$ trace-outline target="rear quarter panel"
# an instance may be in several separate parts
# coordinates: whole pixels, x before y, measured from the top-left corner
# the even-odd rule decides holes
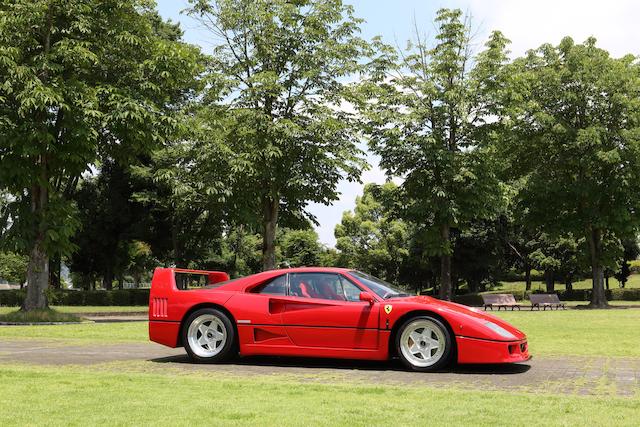
[[[211,304],[222,306],[233,296],[234,292],[221,291],[213,289],[177,290],[173,270],[168,268],[158,268],[154,273],[150,294],[149,307],[149,338],[153,341],[171,347],[176,347],[180,345],[180,327],[183,319],[189,311],[202,305]]]

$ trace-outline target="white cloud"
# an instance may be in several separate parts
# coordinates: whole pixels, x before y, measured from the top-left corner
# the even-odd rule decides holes
[[[599,46],[610,51],[613,56],[622,56],[628,53],[638,54],[640,43],[640,33],[637,29],[637,21],[640,14],[640,2],[636,0],[585,1],[567,0],[510,1],[506,0],[468,0],[466,8],[471,11],[475,24],[479,26],[484,36],[494,29],[502,31],[512,42],[512,56],[521,56],[529,49],[537,47],[544,43],[558,44],[564,36],[570,36],[577,42],[582,42],[590,36],[597,37]]]

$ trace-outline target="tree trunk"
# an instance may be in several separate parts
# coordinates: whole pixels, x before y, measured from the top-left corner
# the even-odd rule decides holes
[[[566,289],[568,291],[573,291],[572,283],[572,279],[570,278],[568,278],[565,283]]]
[[[43,247],[43,238],[39,237],[36,241],[30,255],[27,273],[27,294],[25,299],[21,308],[22,311],[28,311],[48,308],[48,303],[46,294],[46,290],[48,286],[49,278],[49,262],[48,257]]]
[[[267,196],[263,198],[263,234],[262,257],[263,271],[271,270],[275,268],[275,239],[279,210],[279,200]]]
[[[610,289],[609,284],[609,280],[610,276],[608,274],[606,275],[605,276],[605,284],[606,290],[609,290]]]
[[[450,228],[448,223],[442,225],[440,232],[441,241],[446,247],[447,252],[441,255],[441,275],[439,297],[440,299],[450,301],[452,296],[451,266],[451,255],[448,251],[448,245],[450,237]]]
[[[112,269],[109,267],[104,271],[102,285],[103,289],[108,290],[112,290],[113,284],[114,275]]]
[[[81,280],[81,288],[84,290],[90,290],[91,286],[91,279],[89,275],[87,274],[88,275],[83,274]]]
[[[54,289],[61,289],[61,258],[60,254],[56,254],[50,258],[49,263],[49,286]]]
[[[546,293],[551,293],[555,292],[555,275],[553,270],[546,270],[545,273]]]
[[[525,271],[525,285],[526,283],[525,290],[530,293],[532,284],[531,279],[531,268],[528,266],[526,266]]]
[[[608,306],[604,287],[604,271],[601,263],[602,247],[602,239],[601,230],[589,228],[587,238],[589,246],[592,271],[592,290],[591,301],[589,305],[590,308],[605,308]]]
[[[30,253],[29,262],[27,272],[27,294],[21,309],[25,311],[48,308],[48,303],[46,295],[46,290],[49,283],[49,259],[44,247],[45,235],[48,227],[46,213],[49,198],[48,189],[45,183],[48,182],[48,169],[46,156],[42,155],[39,157],[40,167],[40,180],[43,184],[34,184],[31,190],[31,212],[36,221],[37,232],[35,240]]]

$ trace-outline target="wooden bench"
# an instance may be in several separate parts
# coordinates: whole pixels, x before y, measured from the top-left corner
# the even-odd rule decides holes
[[[514,296],[511,294],[481,294],[485,312],[489,307],[492,311],[494,306],[498,308],[499,311],[501,307],[502,308],[507,309],[507,307],[511,307],[512,312],[516,308],[520,311],[520,304],[517,303]]]
[[[541,307],[545,310],[548,306],[551,310],[555,307],[557,309],[561,308],[565,309],[566,307],[565,303],[559,300],[558,294],[553,293],[551,294],[530,294],[529,298],[531,302],[531,310],[537,307],[539,311]]]

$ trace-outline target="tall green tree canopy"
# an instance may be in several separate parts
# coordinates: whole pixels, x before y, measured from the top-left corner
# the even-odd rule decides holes
[[[6,190],[16,198],[11,207],[13,224],[8,236],[12,244],[29,252],[28,291],[23,307],[27,310],[47,306],[45,293],[48,277],[48,256],[54,252],[69,252],[72,248],[68,240],[74,231],[73,208],[67,197],[83,174],[102,157],[124,158],[145,151],[164,140],[176,125],[170,114],[179,98],[189,95],[196,75],[200,72],[199,51],[195,48],[158,35],[157,15],[152,10],[152,2],[141,0],[19,0],[0,2],[0,183],[0,190]]]
[[[499,183],[495,175],[487,142],[498,125],[495,118],[499,116],[499,93],[504,90],[503,66],[507,60],[505,48],[507,41],[499,32],[492,33],[485,51],[474,57],[471,51],[470,29],[467,21],[459,10],[441,9],[435,18],[436,36],[432,46],[418,34],[404,52],[379,46],[382,53],[374,62],[374,71],[361,86],[361,92],[367,100],[360,105],[368,120],[367,131],[373,151],[381,156],[381,165],[391,175],[403,177],[402,189],[407,201],[405,216],[430,233],[430,252],[441,257],[441,277],[440,298],[451,299],[451,228],[463,228],[471,219],[489,217],[501,200]]]
[[[341,179],[357,180],[364,165],[357,142],[353,115],[340,108],[347,77],[361,69],[359,61],[369,46],[358,35],[360,21],[352,16],[353,7],[342,4],[341,0],[219,0],[215,1],[193,1],[190,13],[204,25],[219,44],[214,50],[212,72],[227,77],[227,90],[223,102],[228,108],[228,143],[233,153],[233,165],[240,203],[261,220],[263,240],[263,269],[275,267],[275,239],[278,219],[284,212],[300,216],[309,202],[329,203],[338,197],[336,186]]]
[[[511,133],[502,148],[511,158],[514,176],[527,176],[527,184],[519,193],[520,204],[530,223],[544,228],[547,232],[557,235],[568,233],[586,238],[593,278],[592,307],[606,306],[603,281],[603,268],[607,255],[602,241],[634,235],[640,222],[640,192],[636,191],[640,178],[640,76],[635,57],[629,55],[619,59],[611,58],[607,51],[597,47],[595,39],[590,38],[583,44],[575,44],[571,38],[565,38],[558,46],[544,45],[516,61],[512,67],[514,100],[509,116]]]
[[[409,255],[409,240],[412,227],[407,222],[395,217],[392,207],[393,201],[397,196],[398,190],[395,184],[387,183],[380,186],[373,184],[367,184],[364,189],[363,195],[356,198],[354,212],[347,211],[343,214],[341,222],[335,226],[336,247],[340,252],[339,262],[342,266],[359,269],[382,278],[393,283],[399,283],[402,267]]]

